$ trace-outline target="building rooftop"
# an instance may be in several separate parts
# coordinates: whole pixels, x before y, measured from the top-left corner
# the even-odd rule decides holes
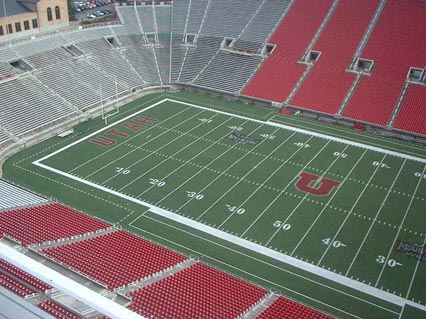
[[[35,4],[39,2],[41,0],[0,0],[0,18],[2,18],[6,16],[10,16],[31,12],[33,12],[21,3],[25,3],[23,2]]]

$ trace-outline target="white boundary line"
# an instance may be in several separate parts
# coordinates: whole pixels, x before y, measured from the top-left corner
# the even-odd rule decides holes
[[[326,139],[392,155],[426,163],[426,159],[410,156],[403,154],[389,151],[355,142],[347,141],[343,139],[333,137],[301,129],[279,124],[257,120],[212,109],[166,98],[146,108],[128,116],[97,131],[33,162],[34,165],[108,193],[135,203],[149,208],[151,212],[166,218],[201,231],[255,252],[314,274],[329,280],[346,286],[402,307],[403,305],[407,304],[420,309],[426,311],[426,306],[424,306],[368,285],[324,269],[281,253],[239,237],[225,232],[158,207],[146,202],[118,192],[92,182],[51,167],[41,163],[43,161],[75,145],[96,135],[100,132],[105,130],[165,102],[173,102],[219,113],[244,119],[264,125],[265,124]]]

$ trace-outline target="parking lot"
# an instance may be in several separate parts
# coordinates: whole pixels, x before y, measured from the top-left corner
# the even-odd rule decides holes
[[[112,13],[113,6],[110,4],[113,4],[114,0],[93,0],[89,1],[75,1],[71,4],[75,7],[75,18],[78,20],[93,20],[97,18],[103,17]]]

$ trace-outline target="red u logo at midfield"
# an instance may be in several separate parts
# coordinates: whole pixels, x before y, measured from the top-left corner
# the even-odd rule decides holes
[[[339,186],[341,182],[323,177],[322,178],[318,175],[306,172],[300,172],[300,177],[296,185],[297,188],[302,191],[308,193],[315,195],[321,196],[325,196],[330,194],[334,188]]]

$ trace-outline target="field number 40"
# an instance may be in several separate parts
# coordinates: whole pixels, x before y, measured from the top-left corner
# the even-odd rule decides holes
[[[344,247],[346,247],[346,245],[341,242],[337,240],[332,240],[332,238],[326,238],[321,241],[326,245],[329,245],[335,248]]]

